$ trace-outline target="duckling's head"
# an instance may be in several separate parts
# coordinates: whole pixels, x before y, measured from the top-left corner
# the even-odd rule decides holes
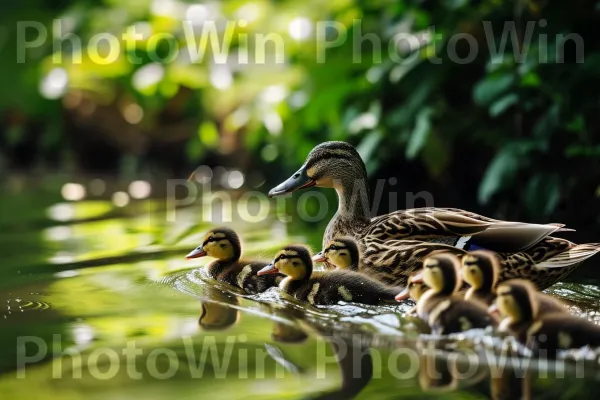
[[[483,289],[483,290],[492,291],[496,283],[499,270],[499,266],[497,258],[494,253],[487,251],[473,251],[462,257],[462,276],[464,280],[476,290]]]
[[[408,283],[408,291],[410,296],[414,301],[418,301],[427,290],[429,289],[427,285],[422,281],[416,281],[412,279],[409,278]]]
[[[423,281],[422,276],[423,271],[419,270],[410,275],[407,282],[407,287],[399,294],[395,297],[397,301],[405,300],[411,297],[416,303],[429,288]]]
[[[426,258],[423,263],[422,281],[436,293],[450,295],[457,291],[462,284],[459,274],[460,261],[455,255],[448,253],[437,253]],[[414,279],[418,281],[419,274]]]
[[[510,319],[513,323],[518,322],[531,321],[537,316],[538,306],[533,297],[537,290],[531,282],[519,279],[515,279],[503,283],[498,286],[495,304],[490,307],[490,313],[495,312],[496,308],[500,313],[501,317]]]
[[[272,197],[292,192],[296,190],[313,186],[330,188],[335,187],[340,187],[344,183],[352,185],[356,179],[366,180],[366,171],[365,166],[360,156],[354,147],[348,143],[339,141],[331,141],[319,144],[309,153],[302,167],[293,175],[285,181],[271,190],[268,195]],[[348,189],[352,189],[351,185]]]
[[[340,269],[357,269],[360,256],[359,250],[355,240],[351,238],[347,237],[345,238],[341,238],[335,239],[329,242],[322,251],[313,256],[313,262],[328,262]]]
[[[186,256],[187,259],[197,258],[207,256],[213,257],[221,261],[238,261],[241,255],[241,245],[239,237],[236,232],[229,228],[221,227],[212,230],[205,234],[201,245],[195,249]]]
[[[259,271],[258,270],[257,276],[268,274],[281,273],[295,280],[300,280],[307,279],[311,276],[313,269],[313,265],[310,253],[307,247],[300,245],[289,245],[278,252],[271,263]]]

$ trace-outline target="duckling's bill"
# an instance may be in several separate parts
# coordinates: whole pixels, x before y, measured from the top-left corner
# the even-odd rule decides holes
[[[493,303],[488,309],[487,311],[489,315],[493,316],[495,315],[499,315],[499,309],[496,303]]]
[[[425,272],[421,271],[415,274],[410,277],[410,282],[419,283],[423,283],[424,281],[424,273]]]
[[[410,295],[408,287],[401,292],[397,295],[396,294],[395,300],[398,301],[402,301],[407,299],[411,296]]]
[[[270,274],[275,274],[279,273],[279,271],[272,262],[257,272],[257,276],[265,275]]]
[[[202,246],[200,246],[189,253],[186,257],[187,260],[203,257],[207,255],[206,251],[203,250]]]
[[[312,257],[312,261],[315,262],[323,262],[327,261],[327,258],[324,254],[324,252],[319,252]]]

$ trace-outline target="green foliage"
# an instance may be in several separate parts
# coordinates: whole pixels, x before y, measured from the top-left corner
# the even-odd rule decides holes
[[[178,143],[191,169],[215,152],[231,153],[240,147],[262,163],[278,166],[282,178],[299,164],[314,145],[325,140],[346,140],[358,145],[371,173],[397,175],[398,163],[415,174],[414,180],[435,186],[456,188],[461,194],[495,210],[517,206],[531,216],[549,215],[567,199],[577,196],[592,198],[599,181],[582,173],[600,168],[597,113],[600,63],[600,47],[594,35],[598,20],[595,3],[587,1],[575,7],[557,2],[514,2],[454,0],[434,4],[405,0],[369,3],[348,1],[318,2],[226,1],[195,9],[195,15],[205,13],[208,20],[232,21],[247,20],[246,26],[219,27],[219,45],[230,42],[228,65],[212,63],[215,50],[209,43],[205,55],[189,56],[201,46],[202,34],[187,35],[181,23],[196,2],[168,1],[106,1],[102,4],[66,0],[53,8],[34,0],[22,5],[15,5],[1,17],[6,21],[39,19],[48,29],[53,19],[62,18],[84,43],[102,31],[131,38],[132,30],[168,35],[172,40],[138,40],[131,49],[122,45],[116,61],[99,66],[86,51],[77,52],[64,45],[56,53],[50,41],[35,51],[29,51],[27,64],[4,63],[0,104],[6,109],[2,142],[5,154],[36,139],[40,144],[36,154],[42,160],[70,145],[63,122],[80,138],[90,125],[98,128],[106,141],[124,155],[143,156],[146,143]],[[236,63],[246,37],[252,54],[259,33],[280,36],[284,51],[275,52],[273,43],[254,53],[263,63]],[[54,100],[44,99],[39,89],[57,67],[68,73],[68,89]],[[323,37],[332,41],[336,34],[317,34],[318,23],[327,20],[345,28],[345,41],[324,49]],[[407,51],[394,45],[394,35],[407,33],[426,39]],[[0,41],[3,59],[14,60],[14,40]],[[33,140],[28,128],[43,120],[41,136]],[[307,38],[289,33],[302,24],[309,24]],[[169,46],[177,46],[179,53],[174,59],[165,59]],[[7,24],[9,38],[16,38],[16,24]],[[109,112],[90,114],[84,103]],[[368,35],[376,35],[382,44],[373,44]],[[473,60],[460,63],[475,49]],[[575,35],[580,35],[585,51],[580,46]],[[456,40],[456,33],[469,37]],[[79,64],[68,60],[81,57]]]

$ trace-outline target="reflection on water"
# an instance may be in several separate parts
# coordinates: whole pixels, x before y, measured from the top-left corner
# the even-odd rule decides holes
[[[167,222],[161,201],[132,199],[128,206],[115,210],[109,202],[97,201],[62,203],[31,193],[5,200],[9,211],[0,219],[0,249],[4,256],[0,279],[0,391],[11,399],[100,398],[192,398],[201,395],[218,398],[338,398],[457,397],[507,399],[549,397],[567,390],[575,396],[587,391],[599,376],[595,353],[570,355],[570,362],[554,362],[525,358],[516,344],[511,348],[503,341],[478,331],[449,338],[432,337],[420,320],[406,315],[412,304],[376,307],[341,304],[331,307],[310,307],[281,297],[275,289],[250,297],[237,289],[206,278],[200,262],[186,262],[183,258],[210,225],[200,221],[200,212],[191,207],[182,210],[175,221]],[[234,225],[244,239],[246,256],[269,258],[287,242],[308,242],[318,249],[321,229],[292,225],[294,235],[285,234],[286,225],[274,220],[263,224]],[[559,283],[549,292],[570,301],[572,310],[598,321],[600,289],[590,280],[585,283]],[[584,268],[594,268],[593,259]]]

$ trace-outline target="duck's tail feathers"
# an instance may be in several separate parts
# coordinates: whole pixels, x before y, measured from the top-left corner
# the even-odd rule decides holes
[[[563,268],[575,265],[580,263],[591,257],[600,251],[600,243],[590,243],[586,244],[582,244],[576,245],[570,249],[536,265],[539,268]]]
[[[564,227],[567,225],[560,223],[550,223],[546,225],[554,226],[558,228],[556,231],[557,232],[574,232],[577,230],[573,229]]]

